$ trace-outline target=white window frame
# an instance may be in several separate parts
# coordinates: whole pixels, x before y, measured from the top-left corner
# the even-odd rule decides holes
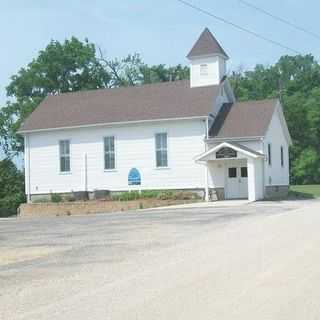
[[[269,142],[267,146],[268,154],[268,165],[271,166],[272,166],[272,144],[270,143]]]
[[[209,67],[207,63],[202,63],[204,64],[200,64],[200,76],[208,76],[209,72]]]
[[[103,137],[103,167],[105,172],[116,171],[117,166],[116,159],[116,139],[115,135],[108,135]],[[107,153],[106,150],[106,139],[108,139],[109,138],[113,138],[113,142],[114,148],[113,152],[114,158],[114,168],[106,168],[106,158],[105,158]]]
[[[155,154],[155,165],[156,169],[168,169],[169,167],[169,154],[168,137],[168,133],[163,131],[164,132],[157,132],[154,134],[154,138]],[[157,163],[157,151],[163,151],[164,148],[157,149],[157,136],[164,134],[166,135],[166,147],[165,151],[166,151],[167,165],[165,166],[158,166]]]
[[[59,155],[59,170],[60,174],[71,174],[71,141],[70,139],[61,139],[58,141]],[[61,164],[61,158],[64,157],[69,157],[69,170],[67,171],[62,171]],[[61,151],[61,143],[64,142],[68,142],[69,144],[69,154],[62,154]]]

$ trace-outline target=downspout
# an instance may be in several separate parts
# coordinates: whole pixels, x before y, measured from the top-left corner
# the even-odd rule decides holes
[[[209,137],[209,117],[207,117],[206,120],[205,125],[206,123],[206,129],[205,127],[206,133],[206,139],[210,138]],[[205,141],[205,153],[207,150],[207,144]]]
[[[25,153],[24,151],[25,157],[25,189],[27,197],[27,202],[30,203],[31,201],[31,191],[30,172],[30,153],[29,138],[28,134],[25,134],[24,139],[24,145]]]
[[[266,189],[265,182],[265,157],[263,158],[262,175],[263,175],[262,178],[263,198],[264,200],[266,192],[265,187]],[[265,147],[264,138],[261,139],[262,143],[262,149],[264,155],[265,152]]]
[[[84,158],[84,165],[85,169],[84,167],[85,171],[84,169],[85,174],[84,181],[84,189],[86,193],[88,190],[88,176],[87,161],[87,153],[85,153]]]
[[[208,202],[209,202],[209,196],[208,175],[208,162],[206,162],[205,167],[205,201]],[[209,135],[209,118],[207,117],[205,122],[206,126],[205,128],[206,130],[206,139],[208,139]],[[205,153],[207,150],[207,145],[206,141],[204,141],[205,145]]]

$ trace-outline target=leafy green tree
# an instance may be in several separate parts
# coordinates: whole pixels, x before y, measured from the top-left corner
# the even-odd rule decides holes
[[[24,174],[18,170],[12,161],[8,159],[3,159],[5,160],[0,161],[0,217],[12,215],[16,213],[18,207],[21,203],[25,201],[24,182]]]
[[[94,89],[108,87],[111,79],[111,75],[106,70],[96,57],[96,53],[95,46],[86,40],[82,42],[73,36],[72,38],[61,43],[57,41],[51,41],[45,49],[39,52],[38,58],[36,58],[24,68],[21,68],[18,73],[11,78],[11,82],[7,88],[7,94],[10,100],[0,111],[0,132],[1,134],[0,145],[8,156],[13,152],[22,151],[23,144],[21,139],[17,137],[16,132],[22,122],[47,95],[89,89]]]
[[[189,67],[180,65],[180,64],[176,66],[171,67],[167,67],[163,64],[159,64],[159,65],[150,66],[146,65],[143,66],[141,70],[143,74],[143,82],[146,83],[153,83],[173,81],[190,79],[189,78]]]
[[[293,182],[296,184],[320,184],[320,165],[319,167],[320,159],[320,154],[314,147],[308,147],[301,151],[293,162],[292,172],[293,174]]]
[[[294,183],[320,183],[319,171],[320,165],[319,156],[320,148],[320,67],[318,63],[312,55],[282,56],[275,65],[266,67],[258,64],[253,71],[242,72],[241,70],[233,73],[230,77],[236,95],[239,100],[247,100],[252,99],[256,100],[274,97],[278,97],[282,103],[293,142],[290,152],[291,164],[291,181]]]
[[[291,96],[288,100],[287,106],[289,110],[288,114],[288,118],[292,134],[294,138],[294,143],[291,149],[292,157],[292,182],[299,184],[314,183],[320,183],[320,87],[318,87],[305,94],[300,94],[299,98],[297,94]]]

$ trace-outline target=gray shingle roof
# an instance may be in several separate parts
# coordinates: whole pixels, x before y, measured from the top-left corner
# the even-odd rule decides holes
[[[44,100],[25,121],[21,127],[19,132],[38,130],[113,123],[135,121],[207,116],[211,111],[216,97],[219,93],[219,86],[210,86],[194,88],[190,88],[190,81],[179,81],[163,83],[132,87],[126,87],[111,89],[102,89],[62,94],[57,96],[48,96]]]
[[[187,58],[191,59],[194,57],[205,56],[215,54],[220,54],[224,56],[228,59],[229,57],[216,39],[213,35],[209,30],[207,27],[202,33],[197,41],[187,56]]]
[[[237,102],[233,104],[229,103],[223,105],[216,118],[209,134],[213,138],[223,138],[246,137],[260,137],[265,136],[267,130],[278,101],[277,99],[268,99],[268,100]]]
[[[251,153],[257,156],[263,156],[263,154],[252,149],[248,147],[238,143],[234,142],[227,142],[232,146],[234,146],[239,148],[243,150]]]

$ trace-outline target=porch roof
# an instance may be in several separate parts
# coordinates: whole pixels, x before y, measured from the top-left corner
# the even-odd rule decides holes
[[[217,151],[224,147],[228,147],[245,155],[249,157],[256,158],[263,158],[264,156],[265,155],[254,150],[235,142],[223,142],[218,145],[202,154],[197,157],[196,156],[196,161],[199,162],[211,160],[213,159],[209,157]]]

